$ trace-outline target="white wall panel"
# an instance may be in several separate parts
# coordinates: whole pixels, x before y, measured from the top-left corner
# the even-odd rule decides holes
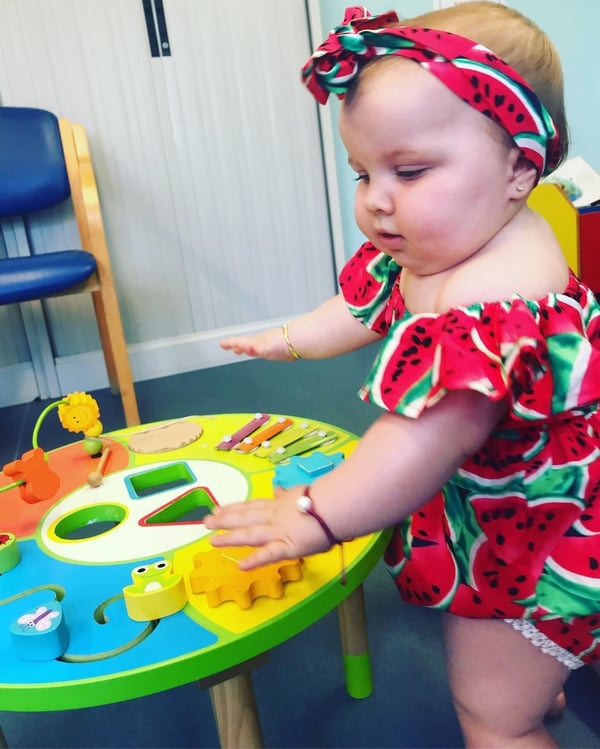
[[[253,329],[300,314],[328,297],[336,288],[316,104],[300,83],[300,68],[310,51],[304,0],[261,0],[260,7],[244,1],[164,0],[172,56],[151,58],[141,0],[1,0],[0,5],[0,104],[42,107],[82,123],[88,130],[135,379],[157,376],[158,357],[162,375],[228,360],[215,343],[225,330],[243,326]],[[91,306],[84,297],[52,300],[46,305],[61,383],[80,376],[80,388],[97,386],[99,357]],[[74,227],[64,212],[46,215],[31,233],[36,251],[53,249],[68,238]],[[8,363],[4,344],[0,349],[0,366]]]

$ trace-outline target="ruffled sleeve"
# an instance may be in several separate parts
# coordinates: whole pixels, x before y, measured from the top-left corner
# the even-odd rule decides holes
[[[516,296],[509,301],[480,304],[453,309],[443,314],[405,315],[391,326],[370,374],[360,390],[360,397],[387,410],[414,417],[440,400],[447,392],[455,390],[474,390],[495,401],[508,397],[512,419],[528,422],[546,418],[600,401],[600,309],[593,294],[572,275],[567,291],[563,294],[550,294],[541,301],[531,302]]]
[[[386,334],[394,317],[394,291],[397,287],[396,281],[400,272],[400,267],[393,259],[376,249],[370,242],[365,242],[344,266],[339,278],[341,291],[351,313],[367,327],[382,335]]]

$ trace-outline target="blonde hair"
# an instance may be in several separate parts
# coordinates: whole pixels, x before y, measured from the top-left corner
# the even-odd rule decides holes
[[[403,20],[401,26],[426,27],[454,33],[467,37],[487,47],[515,69],[529,84],[549,112],[558,130],[561,144],[561,162],[566,157],[569,143],[569,133],[565,110],[562,66],[556,49],[549,37],[532,21],[517,11],[502,4],[485,0],[473,0]]]

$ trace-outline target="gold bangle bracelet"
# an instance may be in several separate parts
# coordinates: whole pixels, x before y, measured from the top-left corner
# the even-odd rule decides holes
[[[302,358],[298,351],[294,347],[290,340],[288,332],[288,327],[286,323],[283,323],[282,326],[283,335],[289,352],[293,359],[297,360]]]

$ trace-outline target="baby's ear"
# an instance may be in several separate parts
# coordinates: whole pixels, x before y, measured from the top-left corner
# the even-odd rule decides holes
[[[514,199],[520,200],[527,197],[538,181],[539,176],[537,170],[531,161],[524,156],[519,150],[514,161],[510,183],[510,197]]]

